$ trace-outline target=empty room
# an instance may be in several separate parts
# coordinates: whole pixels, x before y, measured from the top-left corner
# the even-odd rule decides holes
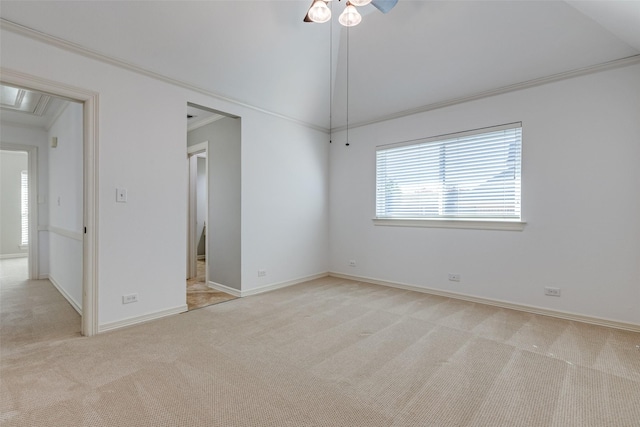
[[[434,1],[428,0],[152,1],[2,1],[0,5],[0,146],[2,157],[0,289],[0,426],[639,426],[640,405],[640,1]]]

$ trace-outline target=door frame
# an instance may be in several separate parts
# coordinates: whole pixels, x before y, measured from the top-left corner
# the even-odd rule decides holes
[[[200,143],[187,147],[188,181],[188,206],[187,243],[187,278],[195,277],[197,266],[197,244],[198,240],[197,231],[197,162],[198,155],[204,153],[206,158],[205,171],[207,189],[205,197],[205,224],[208,224],[209,191],[208,148],[209,142],[205,141]],[[205,236],[205,280],[208,285],[209,274],[208,263],[208,243],[209,233],[207,229]]]
[[[7,84],[34,90],[78,102],[83,103],[83,217],[84,223],[83,246],[83,290],[81,324],[81,333],[85,336],[92,336],[98,333],[99,328],[98,317],[98,173],[99,160],[98,151],[99,93],[12,70],[0,67],[0,81]]]
[[[26,145],[18,144],[2,141],[0,141],[0,150],[4,151],[21,152],[26,152],[28,161],[27,169],[28,177],[28,237],[29,241],[28,250],[28,278],[31,280],[39,280],[39,271],[38,250],[39,246],[38,219],[38,147],[33,145]]]

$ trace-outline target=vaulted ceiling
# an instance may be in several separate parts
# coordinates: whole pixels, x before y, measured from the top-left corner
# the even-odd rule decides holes
[[[367,122],[517,84],[589,67],[640,54],[640,1],[420,1],[400,0],[395,8],[385,16],[370,6],[363,8],[364,19],[360,25],[347,30],[335,22],[322,24],[301,22],[311,0],[289,1],[57,1],[31,2],[3,0],[0,15],[3,19],[76,44],[102,54],[195,86],[203,90],[323,128],[339,128],[347,122],[347,72],[348,68],[349,120],[352,124]],[[333,1],[334,21],[345,2]]]

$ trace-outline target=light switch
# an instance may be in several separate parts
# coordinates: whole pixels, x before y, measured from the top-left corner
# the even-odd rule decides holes
[[[125,189],[117,188],[116,191],[116,202],[122,203],[126,203],[127,201],[127,190]]]

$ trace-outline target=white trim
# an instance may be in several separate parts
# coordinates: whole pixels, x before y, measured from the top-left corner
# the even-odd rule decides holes
[[[123,60],[115,58],[72,42],[67,41],[10,21],[4,18],[0,18],[0,25],[2,28],[12,32],[80,55],[116,66],[169,84],[190,90],[236,105],[286,120],[316,130],[324,132],[329,132],[326,128],[252,105],[202,88],[195,85],[172,78],[163,75],[146,69]]]
[[[40,226],[37,231],[46,231],[81,242],[83,241],[83,233],[74,231],[68,230],[54,226]]]
[[[273,284],[250,289],[245,291],[241,291],[242,297],[260,294],[295,285],[328,276],[330,274],[327,272],[323,272],[312,275],[277,283]]]
[[[474,229],[483,230],[521,231],[522,231],[527,223],[523,221],[476,220],[460,219],[455,220],[451,219],[403,219],[381,218],[372,219],[375,226],[388,226],[411,227],[440,228]]]
[[[210,288],[223,292],[227,293],[236,297],[243,297],[242,292],[236,289],[228,287],[228,286],[217,283],[216,282],[208,281],[207,284]]]
[[[37,279],[38,280],[49,280],[49,275],[48,273],[46,274],[40,274]]]
[[[47,278],[54,286],[70,304],[78,313],[81,317],[82,315],[82,309],[80,305],[72,298],[70,294],[68,294],[60,284],[50,275],[49,274]]]
[[[98,297],[99,293],[98,272],[98,228],[99,162],[98,149],[99,133],[98,129],[99,119],[99,94],[95,92],[0,67],[0,81],[8,84],[43,92],[83,103],[83,196],[83,216],[85,229],[83,247],[83,270],[82,335],[91,336],[98,332]],[[38,265],[37,254],[34,245],[30,245],[30,258],[32,272],[37,272]],[[33,212],[37,212],[37,198],[35,198]],[[7,21],[0,17],[0,25],[4,25]],[[33,236],[38,236],[34,229]],[[37,163],[34,170],[37,174]],[[35,172],[30,179],[36,177]],[[36,190],[32,192],[37,196]]]
[[[28,253],[15,253],[13,254],[0,254],[0,260],[5,259],[14,259],[28,257]]]
[[[209,140],[187,147],[187,155],[188,185],[187,192],[188,196],[187,213],[187,279],[197,276],[197,259],[200,259],[197,253],[197,244],[198,240],[197,231],[197,159],[203,154],[205,158],[205,178],[207,190],[205,194],[205,225],[208,221],[209,201],[209,179],[208,156]],[[209,280],[209,267],[207,262],[205,269],[205,282]],[[208,236],[206,233],[205,238],[205,258],[208,250]]]
[[[10,31],[77,54],[113,65],[177,86],[190,90],[242,107],[257,111],[326,133],[339,132],[347,129],[346,125],[341,126],[330,129],[260,108],[207,90],[188,83],[153,72],[123,60],[117,59],[82,46],[15,23],[4,18],[0,18],[0,27]],[[434,103],[412,109],[402,111],[373,119],[355,123],[349,123],[349,129],[370,125],[413,115],[485,98],[551,83],[571,78],[640,63],[640,54],[578,69],[481,92],[472,95]]]
[[[498,307],[547,316],[590,324],[635,332],[640,332],[640,324],[636,324],[609,319],[556,310],[548,309],[530,305],[513,303],[501,300],[478,297],[460,293],[444,291],[436,289],[397,282],[391,282],[367,277],[350,275],[330,271],[329,276],[379,285],[440,296]]]
[[[221,115],[216,115],[203,120],[198,121],[193,123],[192,124],[187,126],[187,131],[190,132],[197,129],[205,126],[214,122],[222,119],[227,117],[229,116]]]
[[[373,119],[355,123],[349,123],[349,130],[356,128],[409,116],[481,99],[526,89],[572,78],[640,63],[640,54],[599,64],[540,78],[505,86],[490,90],[481,92],[475,94],[434,103],[412,109],[405,110]],[[344,125],[332,129],[331,132],[338,132],[346,130],[348,126]]]
[[[99,325],[98,329],[98,333],[101,333],[118,329],[139,324],[169,316],[186,312],[188,311],[188,306],[185,304],[179,306],[139,316],[136,316],[117,321]]]
[[[239,290],[217,283],[210,281],[208,282],[208,286],[219,291],[227,293],[237,297],[245,297],[260,294],[295,285],[320,278],[330,276],[329,272],[325,272],[316,274],[286,281],[258,287],[247,290]]]
[[[208,151],[208,147],[209,141],[205,141],[200,143],[189,146],[187,146],[187,153],[189,158],[191,155],[198,154],[202,152],[206,152]]]

